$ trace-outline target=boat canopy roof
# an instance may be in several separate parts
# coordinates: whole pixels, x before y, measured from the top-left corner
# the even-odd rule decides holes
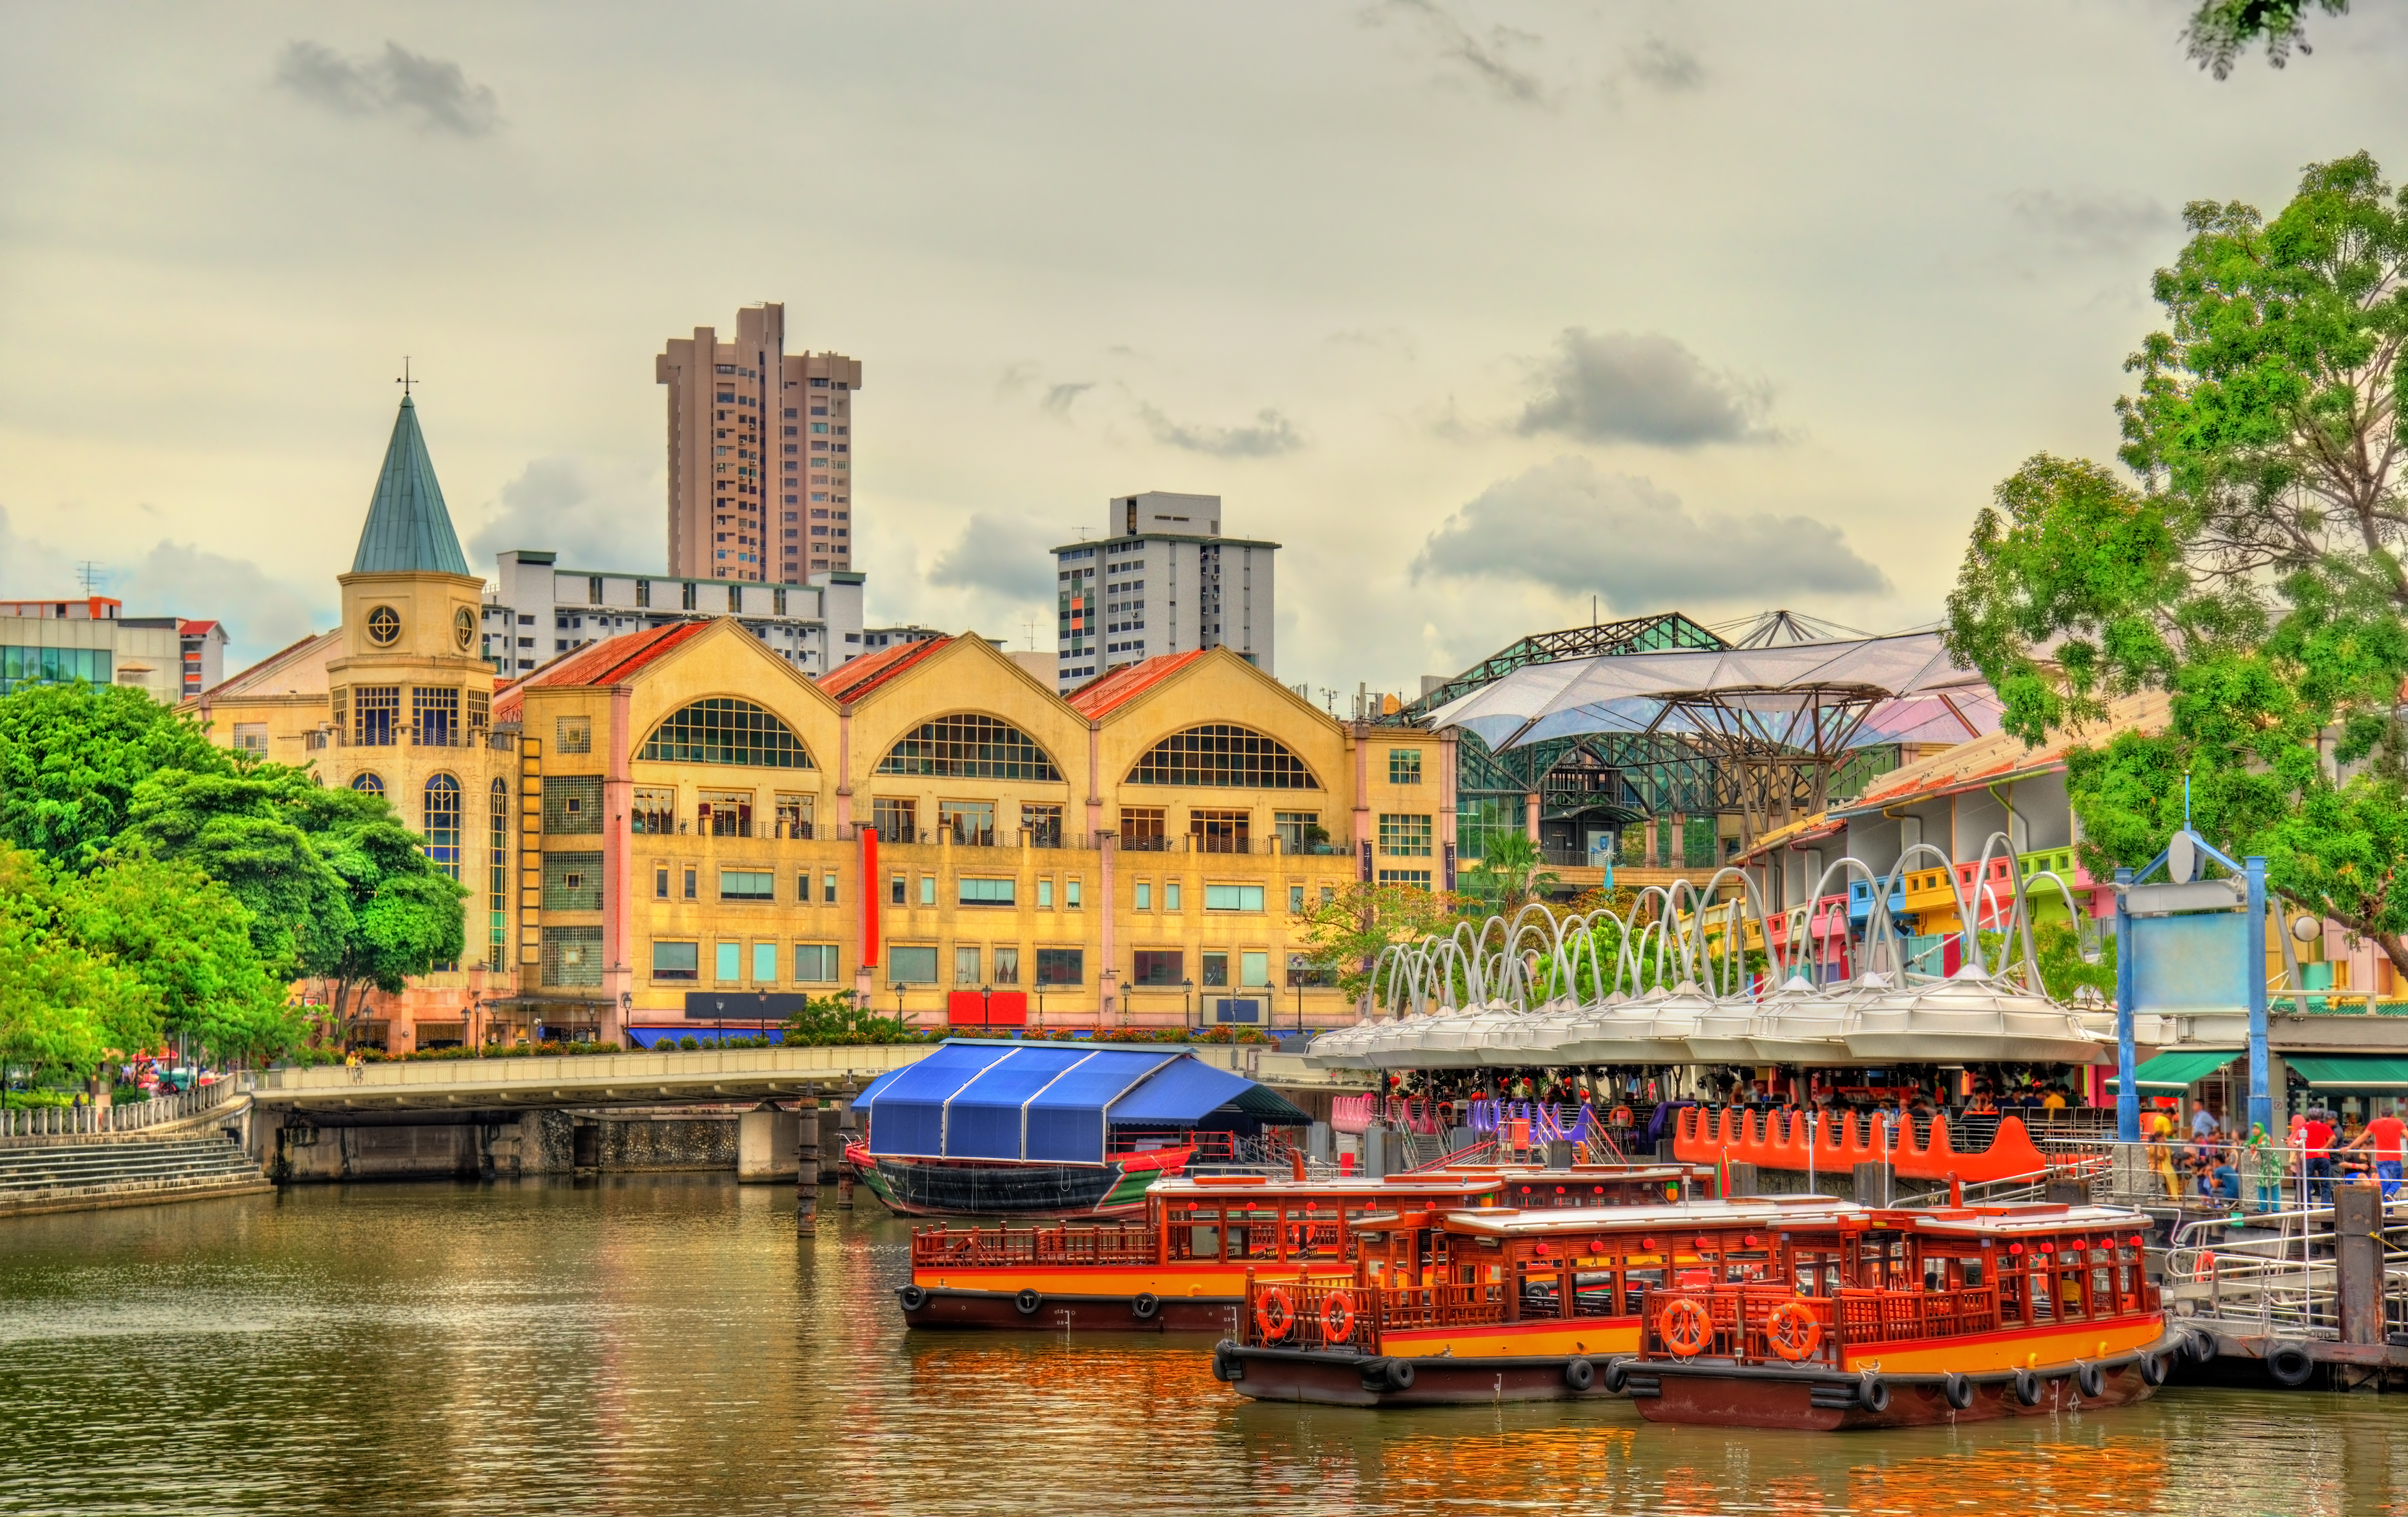
[[[2145,1214],[2120,1207],[2035,1203],[2010,1206],[1874,1211],[1866,1217],[1871,1227],[1905,1230],[1925,1234],[2008,1237],[2090,1230],[2120,1231],[2147,1229],[2152,1223]]]
[[[1287,1125],[1309,1123],[1307,1115],[1264,1086],[1205,1064],[1184,1050],[1140,1047],[950,1040],[917,1062],[873,1082],[854,1103],[869,1115],[869,1152],[882,1157],[1102,1164],[1106,1158],[1110,1129],[1117,1124],[1189,1127],[1221,1112]]]
[[[1745,1225],[1769,1226],[1829,1225],[1842,1218],[1870,1216],[1866,1207],[1828,1197],[1804,1195],[1570,1209],[1469,1211],[1448,1212],[1439,1222],[1449,1233],[1512,1237]]]

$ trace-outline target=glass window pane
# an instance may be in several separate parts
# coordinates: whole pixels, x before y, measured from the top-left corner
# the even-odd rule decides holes
[[[772,984],[778,981],[779,948],[775,943],[755,943],[753,946],[752,980],[757,984]]]
[[[716,945],[715,978],[721,983],[733,983],[738,981],[741,975],[741,943],[721,942]]]

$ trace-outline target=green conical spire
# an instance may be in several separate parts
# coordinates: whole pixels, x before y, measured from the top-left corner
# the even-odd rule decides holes
[[[352,567],[352,572],[438,571],[465,575],[469,572],[451,520],[409,397],[405,396],[379,477]]]

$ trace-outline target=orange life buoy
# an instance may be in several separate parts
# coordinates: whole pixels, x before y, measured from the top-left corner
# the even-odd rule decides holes
[[[1254,1321],[1265,1343],[1276,1343],[1286,1338],[1294,1325],[1294,1309],[1288,1294],[1283,1288],[1274,1285],[1264,1290],[1258,1294]]]
[[[1711,1319],[1705,1304],[1692,1297],[1680,1297],[1670,1303],[1659,1315],[1658,1330],[1668,1348],[1676,1355],[1683,1358],[1694,1357],[1704,1350],[1711,1336]]]
[[[1352,1337],[1355,1322],[1354,1308],[1350,1291],[1340,1290],[1332,1292],[1326,1299],[1319,1317],[1324,1344],[1342,1343]]]
[[[2217,1259],[2213,1250],[2201,1250],[2195,1258],[2193,1276],[2194,1281],[2207,1281],[2215,1277],[2217,1270]]]
[[[1768,1316],[1766,1325],[1769,1339],[1775,1352],[1788,1362],[1797,1363],[1811,1357],[1819,1346],[1823,1330],[1819,1321],[1802,1300],[1792,1300],[1776,1308]]]

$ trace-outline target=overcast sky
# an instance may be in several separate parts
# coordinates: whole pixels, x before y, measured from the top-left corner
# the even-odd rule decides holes
[[[2186,0],[1965,5],[1021,4],[89,6],[20,3],[0,22],[0,598],[64,593],[89,558],[134,611],[225,618],[249,657],[331,622],[409,354],[435,463],[475,568],[502,546],[551,547],[580,566],[658,571],[664,558],[665,402],[651,365],[664,340],[766,298],[787,302],[790,341],[861,358],[854,511],[872,616],[1053,644],[1051,543],[1101,531],[1107,496],[1151,488],[1221,494],[1226,529],[1282,542],[1278,673],[1290,683],[1412,689],[1534,629],[1666,608],[1718,622],[1778,604],[1876,631],[1936,617],[1971,515],[2032,451],[2109,455],[2123,359],[2155,321],[2146,279],[2178,247],[2184,201],[2235,198],[2278,208],[2305,163],[2366,149],[2403,174],[2408,7],[2313,21],[2314,56],[2214,82],[2181,57]]]

